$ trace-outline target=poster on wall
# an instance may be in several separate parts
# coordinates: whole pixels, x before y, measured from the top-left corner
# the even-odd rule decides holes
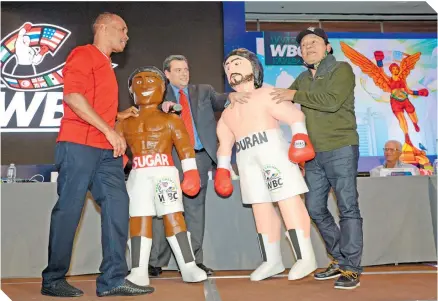
[[[402,143],[402,154],[401,158],[404,162],[424,167],[431,171],[431,165],[437,154],[437,33],[399,33],[333,33],[327,32],[336,60],[348,62],[352,67],[356,77],[355,98],[355,109],[360,152],[359,171],[368,171],[384,162],[383,156],[385,143],[389,140],[396,140]],[[233,49],[241,47],[249,49],[257,54],[264,68],[264,85],[280,88],[289,88],[300,73],[307,70],[303,65],[300,48],[295,39],[298,33],[284,32],[246,32],[244,3],[234,3],[223,2],[224,26],[224,51],[225,55]],[[291,140],[290,128],[286,125],[281,125],[286,139]],[[383,61],[383,68],[378,68],[375,57],[376,53]],[[226,89],[231,90],[227,84]]]
[[[391,139],[399,140],[403,145],[403,153],[401,159],[407,163],[425,165],[430,164],[427,155],[436,155],[437,119],[437,72],[437,39],[381,39],[353,38],[329,38],[334,51],[333,55],[340,61],[350,62],[356,77],[355,100],[355,108],[357,120],[357,131],[359,135],[361,156],[382,156],[385,142]],[[265,32],[263,38],[256,38],[256,52],[263,65],[265,72],[265,86],[271,86],[279,88],[288,88],[299,74],[307,69],[302,64],[301,52],[294,38],[290,33],[278,32]],[[378,67],[375,58],[376,53],[383,58],[383,68]]]

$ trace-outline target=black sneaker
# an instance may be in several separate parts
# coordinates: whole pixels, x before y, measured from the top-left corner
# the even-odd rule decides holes
[[[341,275],[337,280],[334,287],[338,289],[349,289],[347,290],[354,289],[360,286],[360,278],[358,273],[350,271],[341,271]]]
[[[155,266],[148,265],[148,273],[150,277],[159,277],[159,276],[162,272],[162,268],[160,267],[153,267]]]
[[[83,295],[83,291],[80,290],[72,286],[64,279],[57,281],[54,285],[48,286],[43,286],[41,289],[41,294],[44,295],[56,297],[79,297]]]
[[[213,275],[214,271],[210,268],[206,267],[205,265],[201,263],[202,264],[196,264],[198,267],[199,268],[205,271],[207,275],[208,276],[209,276]],[[181,272],[179,268],[178,269],[178,273],[182,274],[181,273]]]
[[[335,278],[341,275],[341,271],[339,268],[338,262],[336,261],[332,261],[329,265],[325,271],[319,273],[315,273],[314,275],[314,279],[319,280],[326,280]]]
[[[201,269],[205,271],[208,276],[212,275],[214,271],[210,268],[207,267],[203,264],[201,263],[196,265]]]

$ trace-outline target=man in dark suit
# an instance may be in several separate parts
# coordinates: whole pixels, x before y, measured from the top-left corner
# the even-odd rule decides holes
[[[163,69],[169,82],[166,93],[165,101],[162,105],[162,110],[166,112],[176,103],[182,106],[181,116],[190,135],[195,150],[197,167],[199,171],[201,180],[201,188],[199,194],[194,197],[183,196],[184,210],[185,219],[188,230],[191,234],[191,241],[197,265],[202,269],[209,275],[214,271],[203,264],[203,252],[202,247],[205,223],[205,202],[208,180],[208,172],[217,161],[216,153],[217,149],[216,124],[215,112],[220,112],[224,110],[228,95],[217,93],[212,86],[204,84],[193,85],[189,83],[189,69],[187,59],[181,55],[171,55],[163,62]],[[153,223],[153,241],[149,264],[149,276],[156,277],[162,272],[161,268],[167,265],[171,256],[171,250],[166,240],[162,219],[154,218]],[[173,153],[174,164],[180,172],[181,180],[182,176],[181,164],[174,148]],[[233,104],[233,96],[230,100]]]

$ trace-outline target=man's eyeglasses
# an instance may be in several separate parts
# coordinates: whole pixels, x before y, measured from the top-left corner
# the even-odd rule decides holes
[[[383,148],[384,152],[390,152],[392,153],[400,150],[397,149],[391,148]]]

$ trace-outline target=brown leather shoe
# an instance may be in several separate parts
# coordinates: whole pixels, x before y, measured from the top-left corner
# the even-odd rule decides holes
[[[319,280],[326,280],[339,277],[341,275],[341,271],[337,261],[332,261],[329,265],[324,271],[317,273],[314,274],[314,279]]]

